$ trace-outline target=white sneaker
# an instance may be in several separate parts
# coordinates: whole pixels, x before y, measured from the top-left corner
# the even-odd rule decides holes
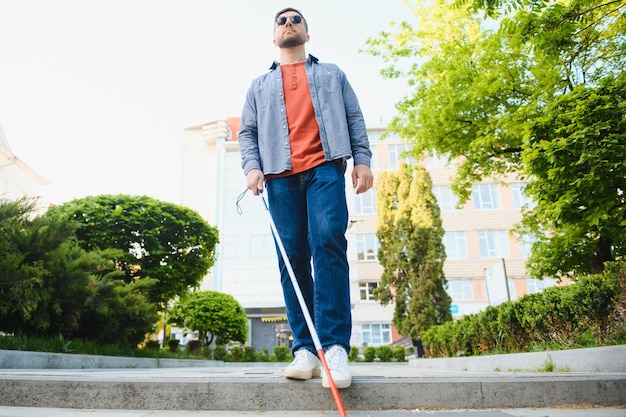
[[[348,363],[348,356],[345,350],[342,346],[336,345],[330,348],[325,354],[326,361],[331,375],[336,387],[339,389],[344,388],[348,388],[351,384],[352,378]],[[325,371],[322,376],[322,386],[326,388],[330,388],[330,384]]]
[[[306,349],[300,349],[295,352],[293,361],[285,370],[284,374],[286,378],[303,380],[310,379],[314,376],[320,377],[320,362],[316,355]]]

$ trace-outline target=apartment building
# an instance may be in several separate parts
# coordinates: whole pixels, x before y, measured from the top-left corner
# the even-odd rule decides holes
[[[510,231],[521,220],[521,207],[532,204],[523,194],[525,183],[513,175],[492,180],[486,179],[482,183],[472,185],[471,197],[461,208],[451,188],[451,178],[455,171],[454,162],[450,163],[446,158],[426,157],[417,163],[424,164],[430,175],[433,183],[433,191],[441,210],[442,221],[445,232],[444,241],[447,257],[444,266],[444,273],[448,282],[448,291],[452,298],[451,310],[454,318],[477,312],[490,305],[495,305],[508,300],[514,300],[525,294],[541,291],[544,287],[557,284],[553,279],[538,280],[527,278],[525,270],[525,263],[530,251],[530,243],[519,241]],[[401,161],[408,158],[404,154],[411,146],[393,137],[380,140],[380,136],[385,132],[384,128],[370,128],[369,135],[374,152],[373,167],[375,174],[384,171],[395,171]],[[361,230],[369,236],[358,239],[375,245],[374,209],[375,201],[369,201],[362,205],[368,208],[362,219],[367,226]],[[370,280],[369,290],[377,286],[375,276],[380,274],[380,269],[370,276],[365,271],[359,276],[364,280]],[[370,247],[366,252],[375,255],[377,247]],[[376,199],[374,194],[363,198]]]
[[[184,130],[182,190],[181,203],[197,211],[210,223],[219,229],[220,239],[215,266],[202,284],[202,288],[232,294],[246,310],[250,327],[249,344],[259,349],[290,344],[290,330],[287,322],[274,245],[266,211],[261,199],[245,192],[246,185],[240,164],[239,148],[236,135],[239,125],[238,117],[222,120],[213,120]],[[450,177],[455,168],[442,159],[427,158],[422,162],[431,174],[434,192],[441,208],[447,256],[443,271],[449,282],[448,290],[453,299],[451,310],[455,318],[479,311],[489,305],[516,298],[526,293],[538,291],[554,282],[528,279],[523,270],[529,247],[514,239],[508,232],[521,218],[520,209],[526,202],[523,195],[524,184],[512,176],[500,182],[488,181],[473,186],[471,199],[460,209],[450,187]],[[353,322],[352,346],[379,345],[388,344],[400,338],[392,325],[393,305],[382,306],[371,297],[378,283],[383,269],[377,261],[376,216],[376,198],[375,189],[357,196],[351,188],[350,166],[347,171],[346,190],[350,215],[347,233]],[[373,154],[372,167],[374,174],[396,170],[409,146],[396,138],[379,139],[385,130],[381,127],[370,127],[368,131]]]

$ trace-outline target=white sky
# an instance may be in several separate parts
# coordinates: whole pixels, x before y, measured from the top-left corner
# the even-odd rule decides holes
[[[0,0],[0,125],[14,154],[50,183],[44,198],[58,204],[88,195],[115,194],[147,195],[165,201],[179,203],[183,128],[227,116],[239,116],[246,91],[252,79],[265,72],[279,52],[273,45],[273,17],[276,11],[289,6],[300,9],[309,22],[310,41],[306,49],[322,61],[336,63],[345,71],[358,96],[367,122],[378,125],[389,121],[394,113],[394,104],[407,93],[406,81],[384,80],[379,75],[383,60],[358,51],[368,38],[390,28],[389,22],[411,21],[411,13],[400,0],[221,0]]]

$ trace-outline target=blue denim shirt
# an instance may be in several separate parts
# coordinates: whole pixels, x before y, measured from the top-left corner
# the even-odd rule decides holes
[[[352,157],[355,164],[365,164],[370,166],[371,156],[365,122],[357,98],[344,73],[336,64],[319,63],[317,58],[309,55],[305,66],[314,112],[319,128],[319,133],[326,161],[337,160],[345,161]],[[264,175],[281,173],[292,168],[289,134],[283,90],[282,77],[278,62],[274,62],[267,73],[255,79],[248,90],[241,118],[238,135],[244,175],[252,169],[261,169]]]

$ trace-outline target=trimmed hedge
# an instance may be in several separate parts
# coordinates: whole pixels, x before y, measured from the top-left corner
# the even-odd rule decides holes
[[[485,353],[500,353],[523,352],[553,348],[564,349],[590,345],[599,346],[622,343],[626,337],[626,263],[622,262],[607,263],[604,274],[584,276],[571,285],[563,287],[550,287],[539,293],[526,295],[514,302],[507,302],[475,314],[464,316],[459,320],[432,327],[421,338],[428,357],[446,357],[479,355]]]

